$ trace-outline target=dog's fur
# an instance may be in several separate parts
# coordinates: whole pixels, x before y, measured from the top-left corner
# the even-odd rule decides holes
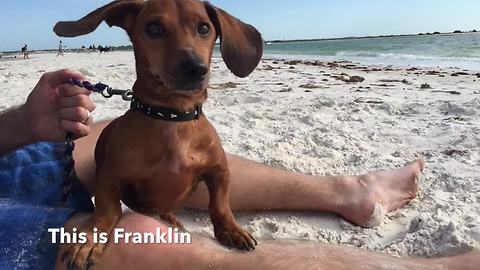
[[[98,142],[95,154],[97,166],[96,187],[96,208],[92,218],[82,230],[88,234],[88,244],[72,244],[65,251],[65,259],[75,267],[79,268],[95,263],[101,256],[105,245],[91,243],[93,228],[110,234],[122,214],[120,200],[136,211],[150,215],[158,215],[181,227],[171,212],[186,200],[200,181],[205,182],[209,190],[210,198],[209,210],[216,238],[225,245],[248,250],[253,249],[256,242],[253,237],[235,222],[229,203],[229,172],[225,154],[216,131],[203,114],[198,120],[187,122],[169,122],[151,118],[139,112],[129,111],[124,115],[112,122],[103,132]],[[263,41],[259,32],[253,27],[242,22],[208,3],[195,0],[120,0],[111,3],[74,22],[59,22],[53,29],[58,35],[72,37],[86,34],[95,30],[102,21],[106,21],[109,25],[123,28],[128,34],[134,46],[137,76],[133,89],[135,98],[148,105],[174,108],[181,111],[186,111],[204,102],[207,97],[208,73],[193,80],[184,74],[180,65],[186,61],[197,68],[204,67],[209,69],[215,40],[220,36],[222,56],[229,69],[238,77],[246,77],[254,70],[260,61],[263,49]],[[157,36],[146,30],[152,22],[160,24],[164,30],[162,36]],[[210,33],[202,35],[197,29],[202,22],[210,26]]]

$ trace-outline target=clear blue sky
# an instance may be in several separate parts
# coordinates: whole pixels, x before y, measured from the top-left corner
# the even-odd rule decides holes
[[[266,40],[281,39],[325,38],[336,37],[416,33],[424,32],[480,29],[480,0],[474,0],[211,0],[211,2],[247,22],[256,26],[263,34]],[[111,1],[107,0],[3,0],[0,20],[0,51],[18,50],[26,43],[32,49],[56,48],[59,40],[51,30],[56,21],[78,19],[98,7]],[[96,32],[87,36],[70,39],[63,39],[65,44],[71,48],[79,47],[84,44],[123,45],[130,44],[127,36],[119,29],[110,29],[104,24]]]

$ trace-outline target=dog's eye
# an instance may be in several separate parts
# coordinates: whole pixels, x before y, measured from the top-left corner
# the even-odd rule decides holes
[[[155,38],[159,38],[163,36],[165,32],[164,28],[158,23],[156,22],[150,22],[152,23],[148,23],[145,27],[145,31],[151,36]]]
[[[206,23],[200,23],[197,30],[198,34],[202,35],[206,35],[210,33],[210,26]]]

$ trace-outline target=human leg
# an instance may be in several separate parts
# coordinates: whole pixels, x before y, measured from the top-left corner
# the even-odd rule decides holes
[[[87,136],[82,138],[75,141],[75,150],[73,155],[75,162],[75,169],[77,176],[93,197],[94,191],[94,182],[96,170],[96,166],[94,157],[94,153],[97,141],[100,135],[103,130],[111,121],[101,121],[92,125],[90,134]]]
[[[201,237],[193,236],[192,244],[127,244],[122,241],[117,244],[112,244],[112,238],[111,236],[102,256],[91,270],[100,269],[183,269],[202,269],[194,267],[204,265],[205,257],[204,259],[205,244]],[[153,218],[135,213],[125,213],[115,227],[124,229],[126,233],[130,232],[141,233],[155,233],[158,228],[165,233],[168,228],[163,224]],[[65,226],[66,231],[72,231],[73,228],[80,228],[91,217],[87,214],[80,214],[74,216]],[[56,269],[67,269],[66,264],[61,261],[64,249],[63,245],[59,250],[57,260]],[[214,241],[207,241],[211,246]]]
[[[418,179],[425,166],[424,162],[420,160],[400,169],[357,176],[313,176],[285,171],[264,165],[232,155],[228,155],[228,159],[231,176],[231,202],[233,211],[252,210],[310,210],[336,212],[356,224],[364,226],[374,226],[385,212],[394,210],[404,205],[417,196],[418,187]],[[197,191],[192,196],[187,205],[188,207],[205,209],[208,204],[208,197],[204,186],[200,185]]]
[[[364,226],[371,226],[376,225],[375,218],[380,218],[385,211],[392,211],[404,205],[417,196],[418,187],[418,179],[425,166],[424,162],[419,160],[403,168],[391,171],[379,172],[358,176],[313,176],[291,172],[267,166],[233,155],[227,155],[231,178],[231,202],[233,211],[252,210],[305,210],[328,211],[337,213],[356,224]],[[92,126],[90,135],[77,141],[74,156],[76,163],[76,171],[79,178],[93,195],[94,188],[95,164],[93,156],[95,145],[102,130],[108,125],[110,121],[102,121]],[[202,183],[186,205],[192,208],[207,209],[209,197],[206,188]]]
[[[438,269],[467,270],[474,269],[480,262],[480,253],[476,252],[456,257],[436,259],[404,258],[397,258],[382,254],[357,249],[314,242],[282,241],[262,241],[255,251],[247,252],[232,251],[220,246],[214,239],[193,235],[191,245],[171,244],[109,244],[99,263],[94,266],[91,270],[110,269],[180,269],[184,270],[217,269],[227,270],[246,269],[274,269],[278,270],[315,269],[359,270],[364,269],[420,269],[433,270]],[[165,230],[165,226],[154,219],[134,213],[124,215],[117,226],[128,232],[152,233],[158,228]],[[68,230],[80,226],[89,216],[82,215],[72,218],[66,225]],[[56,269],[66,269],[65,265],[60,262],[62,252],[60,248]]]

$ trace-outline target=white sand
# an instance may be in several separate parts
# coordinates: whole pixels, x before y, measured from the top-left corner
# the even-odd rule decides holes
[[[213,65],[210,98],[205,107],[206,114],[217,129],[227,151],[261,162],[295,171],[319,175],[356,174],[402,166],[418,157],[423,157],[429,163],[422,179],[419,197],[403,209],[388,214],[380,226],[373,229],[365,229],[354,226],[333,215],[322,213],[265,212],[237,214],[238,220],[260,238],[312,240],[354,246],[400,255],[434,256],[456,254],[480,247],[480,78],[473,76],[450,76],[454,69],[435,69],[445,75],[415,75],[416,71],[399,70],[367,72],[337,67],[333,68],[299,64],[292,67],[266,59],[253,75],[246,79],[235,78],[220,61],[216,60]],[[129,88],[135,80],[133,54],[129,52],[115,52],[107,55],[91,54],[72,54],[58,58],[53,55],[32,55],[29,61],[0,61],[0,110],[22,103],[43,72],[67,67],[80,70],[93,82],[101,81],[119,88]],[[124,113],[130,105],[117,98],[107,100],[95,95],[98,108],[94,114],[97,119],[114,118]],[[180,217],[191,232],[212,234],[212,228],[207,213],[186,210]],[[325,74],[337,75],[344,72],[350,75],[360,75],[367,79],[361,83],[345,83]],[[420,90],[422,83],[429,83],[434,89]],[[407,80],[410,84],[399,82],[379,82],[385,80]],[[460,95],[432,91],[460,91]],[[300,86],[310,84],[310,93]]]

